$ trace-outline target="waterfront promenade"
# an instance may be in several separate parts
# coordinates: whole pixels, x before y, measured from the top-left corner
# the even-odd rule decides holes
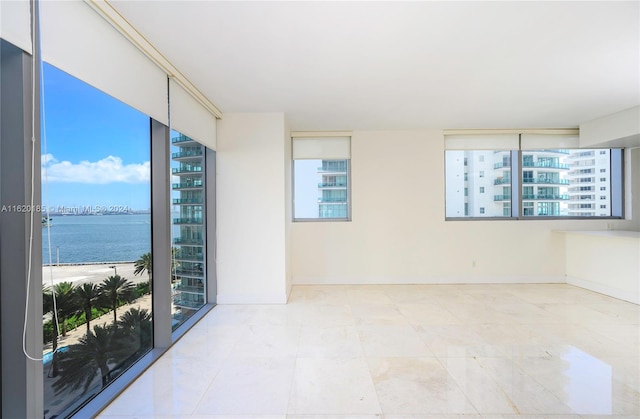
[[[65,264],[42,267],[42,281],[44,286],[50,287],[63,281],[72,282],[75,286],[88,282],[99,283],[109,276],[117,274],[135,283],[148,281],[148,276],[146,272],[141,275],[135,276],[133,273],[135,269],[133,262],[117,262],[113,263],[77,264]]]
[[[107,277],[115,274],[115,271],[119,275],[134,283],[144,282],[148,281],[148,276],[146,272],[141,275],[135,276],[133,273],[135,269],[133,262],[127,263],[85,264],[77,265],[43,266],[43,285],[51,288],[52,284],[52,277],[54,285],[64,281],[71,282],[76,286],[89,282],[99,284]],[[77,343],[80,337],[86,334],[86,325],[83,324],[74,329],[69,330],[66,337],[60,336],[58,342],[60,347]],[[133,302],[119,307],[117,311],[118,315],[125,312],[131,308],[148,309],[151,313],[151,295],[146,295],[137,299]],[[113,314],[109,312],[91,321],[91,326],[109,324],[113,323]],[[45,353],[51,351],[51,342],[42,348]],[[115,268],[109,266],[115,266]]]

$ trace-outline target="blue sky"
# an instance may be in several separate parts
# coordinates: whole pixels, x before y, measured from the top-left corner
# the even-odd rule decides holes
[[[137,209],[150,209],[149,179],[150,175],[150,146],[149,117],[50,65],[45,64],[43,74],[43,119],[42,158],[43,204],[50,207],[99,206],[119,205]]]

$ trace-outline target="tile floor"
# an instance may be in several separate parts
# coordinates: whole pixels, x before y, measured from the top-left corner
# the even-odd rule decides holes
[[[640,418],[640,306],[568,285],[552,284],[491,285],[295,286],[288,305],[249,305],[217,306],[98,417],[103,419],[132,418],[285,418],[294,419],[347,418],[430,418]]]

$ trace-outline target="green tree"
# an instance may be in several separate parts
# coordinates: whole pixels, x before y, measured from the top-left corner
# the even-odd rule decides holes
[[[151,252],[149,252],[140,256],[140,257],[134,264],[135,269],[134,271],[134,275],[141,275],[146,272],[148,275],[149,281],[151,281],[152,273],[152,257]]]
[[[60,325],[60,331],[63,337],[67,335],[67,326],[66,322],[68,318],[78,310],[78,305],[75,299],[75,286],[70,282],[62,282],[54,286],[54,304],[57,311],[58,322]]]
[[[58,372],[57,355],[56,353],[58,345],[58,332],[55,326],[55,322],[53,321],[46,322],[51,324],[53,329],[51,335],[52,347],[53,355],[51,367],[51,372],[53,376],[56,376]],[[53,295],[50,288],[43,285],[43,316],[49,313],[53,313]],[[43,335],[47,335],[47,328],[43,324]],[[45,342],[49,339],[45,338]]]
[[[134,264],[135,269],[134,271],[134,275],[141,275],[146,272],[148,276],[149,282],[150,291],[151,293],[152,279],[152,256],[151,252],[149,252],[140,256],[140,257]]]
[[[149,311],[145,309],[131,308],[120,316],[118,323],[119,331],[122,335],[123,340],[132,345],[135,351],[132,358],[137,359],[149,350],[152,345],[152,317]]]
[[[85,314],[87,333],[91,331],[90,322],[92,319],[92,309],[102,307],[103,303],[103,294],[100,288],[96,284],[90,283],[85,283],[75,288],[75,299],[79,307],[79,311]]]
[[[104,295],[109,307],[113,310],[113,314],[114,318],[113,325],[117,325],[117,316],[116,311],[120,303],[127,301],[133,290],[134,286],[132,282],[119,275],[113,275],[106,278],[99,287],[101,291]]]
[[[43,315],[44,315],[53,311],[53,298],[51,290],[48,286],[43,285],[42,287],[43,297],[43,301],[42,299],[43,305]]]
[[[53,384],[53,388],[57,394],[67,389],[74,391],[82,387],[83,393],[87,391],[96,377],[96,374],[100,374],[102,389],[112,380],[110,365],[118,364],[131,352],[131,348],[118,337],[116,326],[102,326],[96,325],[93,329],[79,339],[79,343],[68,346],[66,351],[60,354],[59,364],[61,368],[59,377]]]
[[[60,333],[65,337],[67,332],[66,325],[66,321],[69,316],[78,310],[74,297],[74,285],[70,282],[62,282],[53,286],[53,292],[48,288],[43,289],[43,313],[53,313],[53,324],[52,347],[53,355],[51,369],[53,377],[57,376],[59,371],[58,364],[59,352],[57,351],[58,347],[58,338]]]

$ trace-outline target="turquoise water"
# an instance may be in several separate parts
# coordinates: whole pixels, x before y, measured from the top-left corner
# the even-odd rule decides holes
[[[43,364],[48,364],[52,362],[53,358],[53,351],[42,354],[44,355],[43,356]],[[67,345],[62,347],[59,347],[57,350],[58,353],[66,352],[68,349]]]
[[[120,261],[135,261],[143,254],[151,251],[151,214],[137,214],[132,215],[73,216],[53,216],[50,224],[51,228],[42,227],[43,255],[43,263],[48,265],[49,261],[48,241],[47,236],[50,230],[51,244],[51,263],[57,263],[55,250],[59,250],[59,263],[68,263],[111,262]]]

